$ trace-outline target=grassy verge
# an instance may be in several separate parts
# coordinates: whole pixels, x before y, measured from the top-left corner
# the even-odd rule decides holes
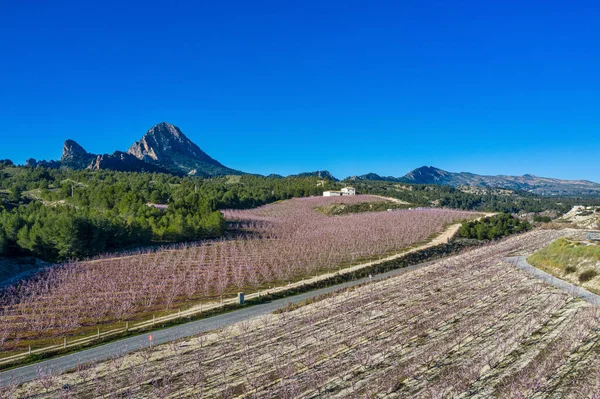
[[[600,295],[600,244],[572,239],[566,238],[560,238],[539,251],[530,256],[527,260],[530,264],[566,281],[579,285],[588,290]]]

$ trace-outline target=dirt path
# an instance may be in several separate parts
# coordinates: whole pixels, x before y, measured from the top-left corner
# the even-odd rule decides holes
[[[402,200],[391,197],[381,196],[382,195],[367,194],[373,197],[381,198],[381,199],[399,204],[404,205],[408,205],[411,203]]]

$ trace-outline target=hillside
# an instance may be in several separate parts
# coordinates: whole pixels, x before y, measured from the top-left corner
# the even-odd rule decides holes
[[[596,206],[588,206],[576,205],[568,212],[561,217],[561,221],[569,222],[576,226],[580,228],[589,229],[600,229],[600,207]]]
[[[306,172],[294,175],[290,175],[289,177],[317,177],[324,180],[330,180],[335,182],[340,181],[328,171],[324,170],[322,171]]]

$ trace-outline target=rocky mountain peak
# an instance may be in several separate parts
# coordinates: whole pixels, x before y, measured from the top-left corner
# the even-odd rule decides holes
[[[150,129],[148,133],[168,137],[172,136],[177,139],[184,138],[182,139],[187,139],[180,129],[178,127],[167,122],[161,122],[156,125]]]
[[[183,133],[178,127],[167,122],[161,122],[147,131],[141,139],[133,144],[127,152],[140,160],[156,165],[176,173],[212,175],[223,174],[239,174],[240,172],[227,168],[212,158],[203,151],[187,137]]]
[[[68,139],[64,142],[62,154],[60,161],[61,164],[65,166],[77,169],[82,169],[87,167],[90,163],[96,156],[95,154],[88,153],[83,147],[73,140]]]
[[[61,159],[61,162],[68,161],[72,161],[79,160],[83,158],[87,159],[93,157],[83,147],[73,140],[68,139],[64,142]]]
[[[161,122],[147,131],[143,137],[129,148],[128,153],[136,157],[141,160],[150,161],[167,161],[176,153],[181,153],[190,156],[203,159],[210,158],[203,151],[184,135],[182,131],[176,126],[165,122]]]

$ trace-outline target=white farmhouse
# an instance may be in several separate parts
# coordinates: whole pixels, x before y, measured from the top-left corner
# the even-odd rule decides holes
[[[340,190],[342,191],[325,191],[323,192],[323,196],[327,197],[340,196],[352,196],[356,195],[356,189],[353,187],[345,187]]]

